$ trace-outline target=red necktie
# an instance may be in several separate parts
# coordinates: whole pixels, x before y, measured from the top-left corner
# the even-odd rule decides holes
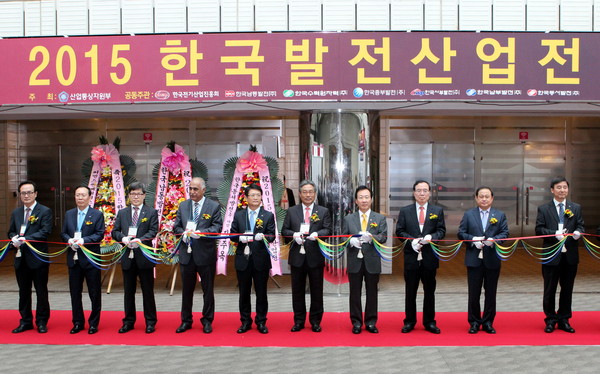
[[[307,207],[305,209],[304,221],[305,223],[309,223],[310,215],[310,209],[311,208]]]
[[[132,220],[132,226],[136,226],[137,227],[138,220],[139,218],[139,214],[138,212],[139,208],[137,207],[132,208],[134,209]]]
[[[425,221],[424,207],[420,206],[422,207],[419,207],[420,211],[419,212],[419,223],[420,225],[424,225]]]

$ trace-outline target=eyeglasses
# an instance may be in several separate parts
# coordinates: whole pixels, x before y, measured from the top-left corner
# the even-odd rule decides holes
[[[36,193],[36,191],[24,191],[19,193],[21,194],[19,195],[27,196],[32,195]]]
[[[257,193],[255,194],[250,194],[246,196],[249,197],[253,197],[251,198],[257,197],[261,197],[262,195]]]
[[[145,193],[131,193],[128,195],[135,197],[137,197],[145,195]]]
[[[196,187],[189,187],[189,190],[194,191],[202,190],[200,188]]]
[[[300,193],[306,195],[311,195],[316,193],[316,191],[312,190],[301,190]]]
[[[429,193],[429,190],[427,189],[416,189],[415,192],[418,193]]]
[[[75,197],[80,198],[84,198],[90,196],[89,194],[75,194]]]

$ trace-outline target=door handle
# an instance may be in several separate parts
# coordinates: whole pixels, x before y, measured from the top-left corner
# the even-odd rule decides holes
[[[517,186],[515,189],[516,193],[516,225],[520,225],[520,190]]]
[[[525,190],[525,224],[528,225],[529,223],[529,199],[530,197],[529,190],[530,192],[529,187],[526,187]]]

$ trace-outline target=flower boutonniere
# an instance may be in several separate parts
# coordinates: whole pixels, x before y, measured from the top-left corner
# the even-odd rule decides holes
[[[35,223],[38,219],[39,218],[34,215],[31,215],[28,220],[30,224],[31,224]]]
[[[316,222],[320,220],[320,219],[316,212],[312,214],[310,218],[311,222]]]
[[[93,222],[91,221],[85,221],[85,224],[88,225],[88,226],[93,224]]]
[[[368,225],[372,228],[374,228],[378,227],[378,224],[376,222],[372,222]]]
[[[255,222],[255,227],[258,228],[262,228],[263,226],[263,220],[259,218],[257,218]]]
[[[202,215],[203,219],[207,220],[211,218],[211,215],[206,213]]]
[[[569,218],[571,218],[575,215],[574,214],[570,209],[566,209],[564,212],[564,215]]]
[[[430,213],[429,218],[431,220],[437,219],[438,217],[439,216],[433,213]]]
[[[492,226],[493,225],[497,223],[499,221],[494,217],[492,217],[489,222]]]
[[[141,222],[144,223],[142,222],[146,222],[149,220],[147,219],[149,218],[145,217],[143,218],[142,218]]]

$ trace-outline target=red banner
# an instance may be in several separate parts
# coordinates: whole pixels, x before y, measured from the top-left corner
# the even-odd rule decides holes
[[[0,39],[0,74],[4,89],[0,93],[0,104],[38,104],[144,102],[276,101],[420,100],[587,101],[600,99],[600,87],[597,83],[595,69],[600,59],[600,35],[593,33],[537,33],[393,32],[347,32],[343,33],[273,33],[138,35]]]

